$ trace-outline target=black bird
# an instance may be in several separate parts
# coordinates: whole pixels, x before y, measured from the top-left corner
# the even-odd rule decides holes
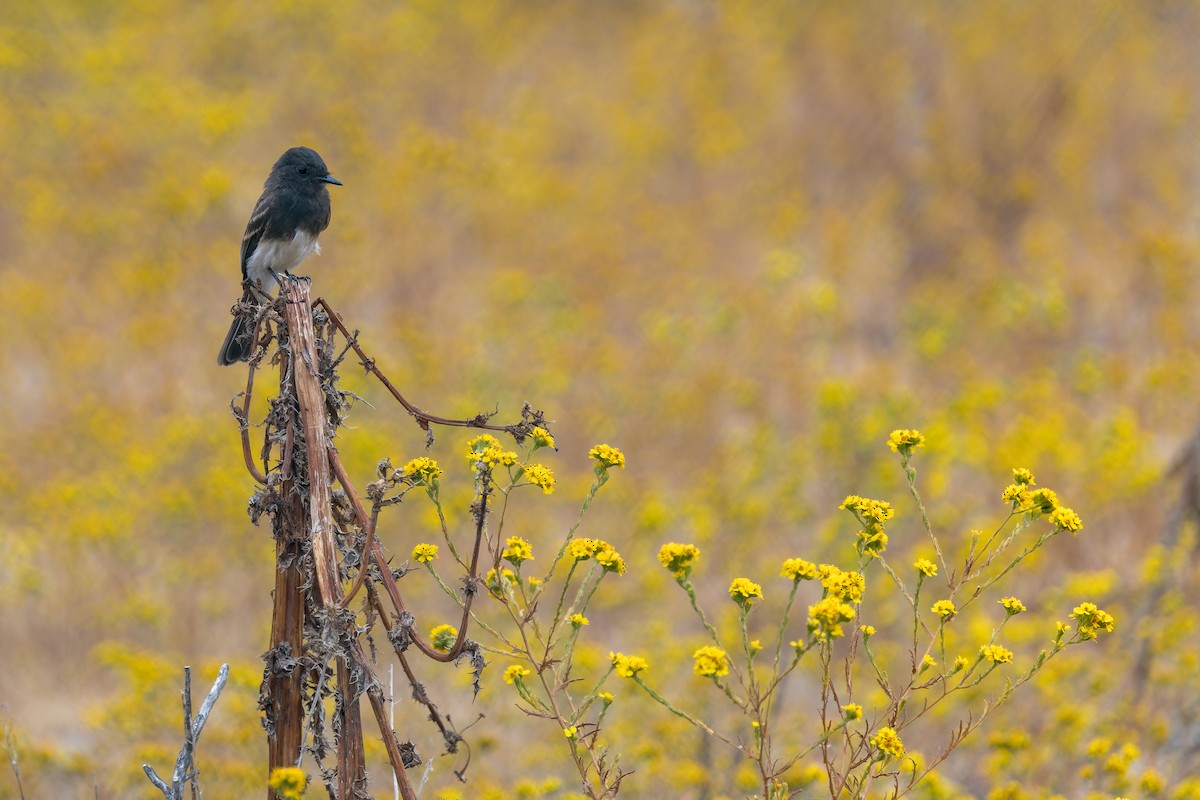
[[[320,252],[317,236],[330,225],[331,203],[327,184],[342,185],[329,171],[320,155],[308,147],[293,147],[285,152],[274,164],[246,227],[241,249],[241,269],[243,278],[258,282],[264,291],[271,292],[279,285],[281,279],[311,254]],[[218,357],[218,364],[225,365],[248,360],[254,344],[254,331],[247,329],[252,318],[239,314],[233,321]],[[243,301],[251,301],[252,295],[248,290],[243,296]]]

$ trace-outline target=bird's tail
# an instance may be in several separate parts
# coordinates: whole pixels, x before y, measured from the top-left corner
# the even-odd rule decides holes
[[[225,339],[218,357],[218,365],[231,365],[240,361],[248,361],[254,344],[253,339],[253,330],[250,324],[251,318],[242,314],[237,314],[234,318]],[[250,293],[246,293],[243,297],[243,303],[252,300]]]

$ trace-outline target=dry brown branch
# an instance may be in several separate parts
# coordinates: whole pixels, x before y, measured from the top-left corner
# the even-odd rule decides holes
[[[459,421],[425,413],[407,401],[370,359],[324,299],[310,304],[307,282],[287,281],[275,301],[243,310],[254,315],[255,347],[240,408],[235,407],[247,470],[261,484],[250,505],[253,520],[265,513],[271,518],[276,542],[277,568],[271,647],[264,656],[266,665],[260,703],[269,737],[270,769],[300,764],[302,752],[311,752],[320,764],[329,752],[324,700],[334,698],[336,767],[322,770],[331,796],[341,800],[367,796],[359,697],[367,694],[402,797],[417,797],[404,771],[421,763],[412,744],[398,740],[388,718],[384,693],[361,643],[377,624],[383,626],[418,702],[425,706],[451,754],[466,744],[416,678],[409,649],[441,664],[469,658],[477,679],[483,666],[482,651],[468,636],[472,601],[478,590],[489,499],[486,489],[475,507],[475,544],[464,584],[463,613],[457,638],[446,652],[440,652],[416,632],[416,618],[407,608],[396,580],[405,572],[392,570],[377,531],[380,510],[399,501],[409,487],[402,473],[388,467],[387,478],[368,486],[369,514],[332,441],[353,396],[336,389],[339,361],[350,349],[432,439],[432,424],[510,432],[519,442],[536,426],[546,424],[541,414],[525,406],[520,423],[506,426],[489,425],[490,413]],[[260,470],[251,455],[248,431],[255,370],[274,341],[278,354],[270,360],[280,366],[280,393],[268,403]],[[364,624],[359,628],[359,613],[347,608],[365,586]],[[345,346],[335,359],[337,334],[346,337]],[[333,480],[343,490],[334,497]]]

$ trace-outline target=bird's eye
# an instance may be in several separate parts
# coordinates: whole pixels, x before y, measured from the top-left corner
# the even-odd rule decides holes
[[[308,168],[306,167],[300,167],[298,170],[299,173],[303,175],[307,175],[308,173]]]

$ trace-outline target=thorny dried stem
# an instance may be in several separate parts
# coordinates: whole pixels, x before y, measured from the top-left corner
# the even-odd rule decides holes
[[[377,532],[380,510],[401,500],[403,492],[387,497],[369,487],[370,515],[332,441],[355,396],[338,388],[338,366],[351,349],[432,441],[432,425],[467,427],[511,433],[518,442],[545,419],[526,405],[519,423],[503,426],[490,424],[491,412],[460,421],[429,414],[414,406],[396,389],[325,300],[310,303],[306,282],[286,281],[276,301],[258,296],[259,303],[238,310],[253,315],[255,344],[240,407],[230,404],[238,423],[247,470],[261,487],[249,503],[253,520],[267,512],[280,542],[298,541],[300,548],[278,547],[279,570],[300,569],[301,579],[284,589],[296,593],[293,607],[304,609],[303,642],[299,652],[292,652],[286,640],[274,640],[282,629],[274,626],[271,648],[266,655],[268,677],[298,670],[307,677],[297,706],[271,702],[272,682],[265,678],[260,703],[274,715],[301,715],[307,718],[299,748],[313,754],[332,798],[359,797],[365,777],[356,771],[363,762],[361,725],[357,716],[359,696],[367,695],[402,797],[413,800],[417,797],[404,771],[422,762],[411,742],[400,742],[387,717],[387,699],[362,644],[378,623],[383,627],[412,689],[412,697],[425,706],[449,753],[465,750],[466,760],[455,774],[462,778],[470,758],[465,741],[426,693],[411,664],[410,649],[443,664],[469,658],[477,680],[484,665],[481,648],[468,637],[472,602],[477,588],[489,498],[485,490],[476,513],[475,541],[461,600],[463,611],[457,638],[447,652],[438,652],[420,634],[396,582],[405,570],[393,570]],[[253,460],[249,434],[254,375],[273,342],[278,347],[270,362],[280,364],[281,394],[269,400],[259,464]],[[332,728],[338,767],[321,766],[329,748],[323,699],[331,697],[340,720]],[[271,768],[299,763],[300,751],[280,759],[273,748]],[[284,720],[269,716],[263,721],[272,737]],[[363,596],[360,612],[349,610],[351,601]],[[338,664],[338,681],[331,680],[328,665]],[[282,513],[285,507],[301,510],[298,518]],[[339,353],[334,342],[338,333],[346,340]],[[331,481],[336,480],[341,490],[335,499]],[[276,600],[276,614],[289,605]],[[287,506],[296,495],[307,501]]]

